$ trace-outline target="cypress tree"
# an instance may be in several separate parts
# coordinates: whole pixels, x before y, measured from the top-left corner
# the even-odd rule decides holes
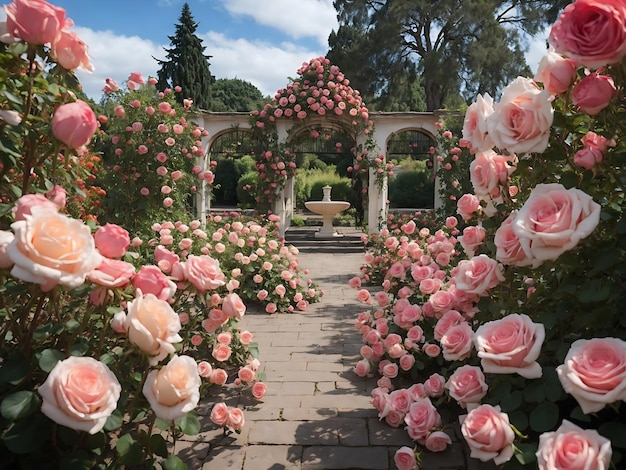
[[[168,36],[171,42],[171,48],[164,48],[167,53],[165,60],[156,59],[160,66],[157,75],[158,82],[157,87],[161,90],[178,86],[182,87],[182,93],[176,93],[176,100],[181,103],[186,98],[191,98],[195,106],[201,109],[211,110],[211,87],[216,79],[210,74],[209,62],[210,56],[204,54],[205,48],[202,44],[202,40],[195,34],[198,24],[192,16],[188,3],[184,3],[174,36]]]

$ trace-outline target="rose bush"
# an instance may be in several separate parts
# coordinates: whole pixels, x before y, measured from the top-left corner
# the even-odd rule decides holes
[[[462,416],[474,407],[493,407],[474,424],[465,417],[461,429],[474,457],[491,460],[508,468],[619,468],[624,462],[624,345],[626,330],[622,312],[625,250],[622,237],[626,234],[623,171],[626,153],[624,111],[626,41],[623,2],[578,0],[566,7],[550,31],[550,49],[533,79],[520,77],[507,87],[498,103],[485,94],[468,107],[459,141],[446,132],[446,122],[439,123],[441,134],[434,152],[443,203],[436,222],[417,219],[417,226],[387,220],[388,229],[366,239],[368,249],[360,277],[349,282],[369,304],[354,321],[364,340],[356,373],[379,377],[371,398],[381,417],[391,394],[408,389],[415,403],[427,394],[425,385],[435,373],[445,376],[445,393],[440,397],[428,395],[438,409],[446,406]],[[431,435],[456,424],[422,420]],[[469,268],[477,257],[485,261],[480,269]],[[424,434],[416,435],[416,445],[424,446]],[[487,423],[492,423],[494,434],[486,438]],[[398,375],[385,374],[396,364]],[[468,354],[467,336],[473,337]]]

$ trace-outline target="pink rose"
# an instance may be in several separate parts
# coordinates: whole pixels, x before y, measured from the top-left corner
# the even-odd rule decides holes
[[[234,407],[229,409],[227,421],[227,426],[231,428],[236,431],[240,431],[243,427],[245,423],[243,410],[238,408]]]
[[[398,470],[415,470],[418,468],[416,456],[414,450],[407,446],[402,446],[404,447],[399,448],[394,455],[394,462]]]
[[[493,141],[489,135],[487,121],[488,116],[492,114],[494,110],[493,99],[487,92],[484,96],[478,95],[476,101],[469,106],[465,114],[462,133],[462,139],[469,144],[470,151],[473,153],[485,151],[492,148],[494,145]]]
[[[456,310],[450,310],[445,312],[442,316],[437,322],[434,328],[434,338],[440,342],[441,339],[451,327],[457,325],[466,321],[464,317]]]
[[[119,225],[107,223],[103,226],[99,227],[97,231],[95,232],[94,237],[96,247],[102,255],[108,258],[121,258],[127,251],[130,245],[130,240],[129,233]]]
[[[430,376],[424,383],[425,391],[429,397],[437,397],[442,395],[444,391],[445,378],[439,374],[435,373]]]
[[[354,367],[354,373],[360,377],[366,377],[370,374],[371,370],[371,366],[370,362],[366,359],[362,359],[358,361]]]
[[[429,398],[419,398],[410,405],[409,410],[405,418],[405,422],[407,426],[407,430],[411,438],[421,443],[424,441],[433,428],[441,425],[441,417],[436,408],[431,402]]]
[[[180,260],[179,256],[166,248],[162,245],[158,245],[155,249],[154,254],[155,260],[157,264],[162,271],[168,273],[172,271],[172,269]]]
[[[440,340],[444,359],[450,361],[464,360],[464,359],[468,358],[471,352],[473,343],[473,333],[474,333],[470,324],[466,322],[462,322],[449,328]]]
[[[473,409],[467,414],[459,417],[461,424],[461,432],[471,451],[470,456],[485,462],[492,460],[497,465],[507,462],[512,458],[514,452],[513,445],[515,434],[509,423],[508,414],[500,412],[500,407],[483,404]]]
[[[36,207],[41,208],[47,208],[52,210],[58,212],[59,206],[41,194],[27,194],[18,199],[12,211],[15,221],[20,221],[25,220],[27,215],[31,215],[32,209]]]
[[[564,419],[557,431],[544,433],[539,436],[539,445],[536,455],[539,470],[608,470],[611,465],[612,448],[610,440],[602,436],[595,430],[585,430]]]
[[[513,222],[513,229],[515,234],[519,239],[523,250],[534,268],[548,260],[555,260],[564,252],[572,249],[583,239],[591,234],[599,222],[600,216],[600,205],[593,201],[591,197],[582,191],[575,188],[566,189],[558,183],[537,185],[523,206],[518,212]]]
[[[202,361],[198,363],[198,372],[200,376],[204,378],[208,378],[212,375],[213,369],[210,363],[206,361]]]
[[[218,368],[214,368],[209,378],[210,383],[218,385],[223,385],[227,382],[228,378],[228,374],[224,369]]]
[[[449,378],[445,385],[448,390],[450,395],[462,408],[466,408],[469,403],[480,403],[481,399],[486,395],[488,389],[483,372],[479,367],[469,365],[465,365],[456,369],[454,373]]]
[[[78,149],[88,144],[93,136],[97,128],[97,120],[95,114],[88,104],[80,100],[76,100],[75,102],[64,104],[58,107],[54,112],[53,118],[51,123],[53,134],[57,139],[73,149]]]
[[[468,220],[472,218],[474,213],[478,211],[480,207],[480,199],[476,196],[472,194],[464,194],[457,202],[457,212],[464,220]]]
[[[59,208],[63,208],[66,206],[67,192],[64,188],[56,184],[53,188],[46,193],[46,197],[55,204]]]
[[[470,165],[470,178],[475,194],[481,196],[497,196],[500,190],[500,186],[507,182],[510,174],[514,172],[515,166],[510,165],[513,158],[498,154],[492,150],[487,150],[482,152],[477,153]]]
[[[267,386],[265,383],[261,382],[255,382],[252,388],[251,392],[254,397],[258,400],[262,399],[265,395],[267,390]]]
[[[110,288],[126,288],[130,283],[132,278],[135,274],[135,269],[133,265],[127,262],[119,260],[115,260],[107,258],[103,258],[99,266],[86,275],[88,279],[95,284]]]
[[[11,267],[13,265],[13,261],[10,258],[6,250],[8,246],[14,239],[14,235],[12,232],[0,230],[0,269]]]
[[[441,352],[441,348],[437,344],[429,343],[425,343],[422,348],[423,352],[428,356],[433,358],[438,356]]]
[[[542,324],[533,323],[527,315],[521,314],[510,314],[503,318],[487,322],[481,325],[475,333],[474,340],[478,355],[481,359],[481,365],[484,371],[488,373],[503,374],[516,373],[528,379],[534,379],[542,376],[542,368],[536,361],[539,356],[545,336],[545,330]]]
[[[576,63],[573,59],[566,58],[557,53],[550,51],[541,59],[534,77],[535,81],[543,84],[544,88],[552,95],[557,95],[566,91],[574,81],[576,77]]]
[[[149,265],[144,265],[139,270],[133,279],[133,285],[136,290],[142,292],[142,294],[152,294],[161,300],[166,300],[171,298],[176,291],[176,284],[167,277],[157,266]]]
[[[425,442],[425,446],[429,451],[434,452],[440,452],[445,451],[448,445],[452,444],[452,440],[450,436],[446,433],[442,431],[434,431],[428,435]]]
[[[228,345],[221,343],[217,343],[213,348],[212,355],[218,362],[223,362],[227,361],[230,357],[232,353],[232,349]]]
[[[89,58],[87,45],[79,37],[75,32],[64,29],[59,34],[56,40],[52,45],[51,53],[54,59],[64,68],[68,70],[74,70],[80,67],[91,73],[94,69]]]
[[[368,304],[371,303],[371,296],[370,292],[366,289],[360,289],[357,294],[357,299],[359,302]]]
[[[174,355],[167,364],[158,370],[153,370],[149,372],[142,390],[156,416],[162,420],[172,421],[186,414],[197,406],[200,396],[200,389],[201,381],[195,360],[191,357]]]
[[[256,377],[256,374],[251,368],[247,367],[243,367],[239,369],[238,374],[238,378],[243,382],[248,383],[254,381]]]
[[[224,402],[219,402],[214,405],[211,411],[210,416],[210,420],[215,424],[219,426],[225,426],[228,420],[228,416],[229,412],[228,407]]]
[[[153,293],[138,296],[127,304],[126,328],[129,341],[151,356],[150,365],[155,365],[169,354],[176,352],[173,344],[183,341],[179,334],[181,327],[180,318],[167,302],[159,299]]]
[[[202,294],[209,290],[214,290],[226,284],[226,278],[221,270],[219,261],[206,255],[199,256],[189,255],[186,261],[179,263],[186,280],[190,281]]]
[[[591,69],[596,69],[606,65],[617,63],[626,53],[626,32],[624,28],[626,21],[626,7],[622,0],[578,0],[565,8],[551,29],[549,37],[549,44],[559,53],[574,59],[581,64]]]
[[[484,295],[491,289],[497,286],[500,282],[504,281],[503,268],[497,261],[490,258],[486,255],[483,254],[475,256],[469,260],[461,260],[457,266],[453,279],[455,284],[458,289],[470,294]]]
[[[100,431],[104,426],[107,419],[116,408],[121,391],[121,386],[115,376],[105,364],[89,357],[72,356],[58,362],[49,374],[45,382],[37,389],[43,400],[41,411],[56,423],[80,431],[85,431],[92,435]]]
[[[41,284],[42,290],[49,291],[59,284],[73,289],[84,283],[88,273],[101,263],[102,258],[96,249],[90,228],[82,222],[58,213],[58,208],[54,205],[54,209],[47,207],[32,207],[30,215],[25,216],[25,220],[20,220],[12,224],[14,238],[6,247],[6,253],[14,264],[10,274],[23,281]]]
[[[237,293],[229,293],[224,297],[222,305],[222,310],[228,317],[238,319],[236,320],[241,320],[245,314],[246,310],[246,307],[243,301]]]
[[[626,401],[626,341],[616,338],[608,338],[579,339],[572,344],[565,358],[564,363],[557,368],[558,375],[564,390],[576,399],[584,413],[587,414],[599,411],[609,404],[619,401]]]
[[[596,72],[592,72],[581,80],[574,86],[571,97],[572,103],[576,106],[583,112],[592,116],[597,114],[609,105],[610,101],[616,96],[617,92],[613,79],[608,75],[601,75]]]
[[[27,0],[14,0],[9,4],[3,6],[7,16],[6,23],[7,32],[13,36],[21,39],[22,41],[36,45],[41,45],[54,43],[60,33],[67,25],[66,12],[63,8],[52,5],[45,1]]]
[[[457,238],[468,257],[472,257],[476,251],[484,241],[486,233],[482,227],[478,226],[468,226],[463,229],[463,234]]]
[[[532,260],[528,258],[521,245],[520,241],[515,232],[513,226],[517,212],[513,211],[503,222],[496,232],[494,238],[494,242],[496,246],[496,259],[504,265],[525,266],[532,263]]]
[[[550,93],[546,90],[541,90],[530,78],[518,77],[504,89],[499,103],[495,104],[495,110],[488,118],[488,131],[496,146],[501,150],[506,150],[511,153],[521,154],[534,152],[541,153],[547,148],[553,117],[553,111],[550,99]]]

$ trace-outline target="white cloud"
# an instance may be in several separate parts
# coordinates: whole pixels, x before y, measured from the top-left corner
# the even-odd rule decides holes
[[[257,23],[275,28],[294,38],[315,37],[323,47],[327,47],[329,35],[332,29],[338,30],[337,13],[331,0],[299,0],[295,2],[291,0],[274,0],[261,2],[257,0],[223,0],[224,7],[232,14],[252,17]]]
[[[526,60],[533,73],[536,71],[540,60],[546,55],[547,49],[546,42],[551,28],[547,28],[543,31],[538,34],[530,41],[529,45],[529,49],[525,55],[526,56]]]

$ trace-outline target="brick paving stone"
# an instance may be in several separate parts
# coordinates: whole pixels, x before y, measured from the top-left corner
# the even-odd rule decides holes
[[[258,446],[251,446],[247,448],[245,455],[245,460],[243,470],[293,470],[301,468],[302,446],[279,445],[271,446],[260,445]]]
[[[338,435],[337,430],[332,427],[325,424],[325,420],[321,421],[260,421],[254,422],[251,428],[248,439],[249,444],[277,444],[286,445],[290,444],[301,445],[338,445]]]
[[[387,449],[383,447],[346,447],[324,446],[312,446],[304,449],[302,457],[302,470],[358,469],[383,470],[388,469],[388,456]]]

